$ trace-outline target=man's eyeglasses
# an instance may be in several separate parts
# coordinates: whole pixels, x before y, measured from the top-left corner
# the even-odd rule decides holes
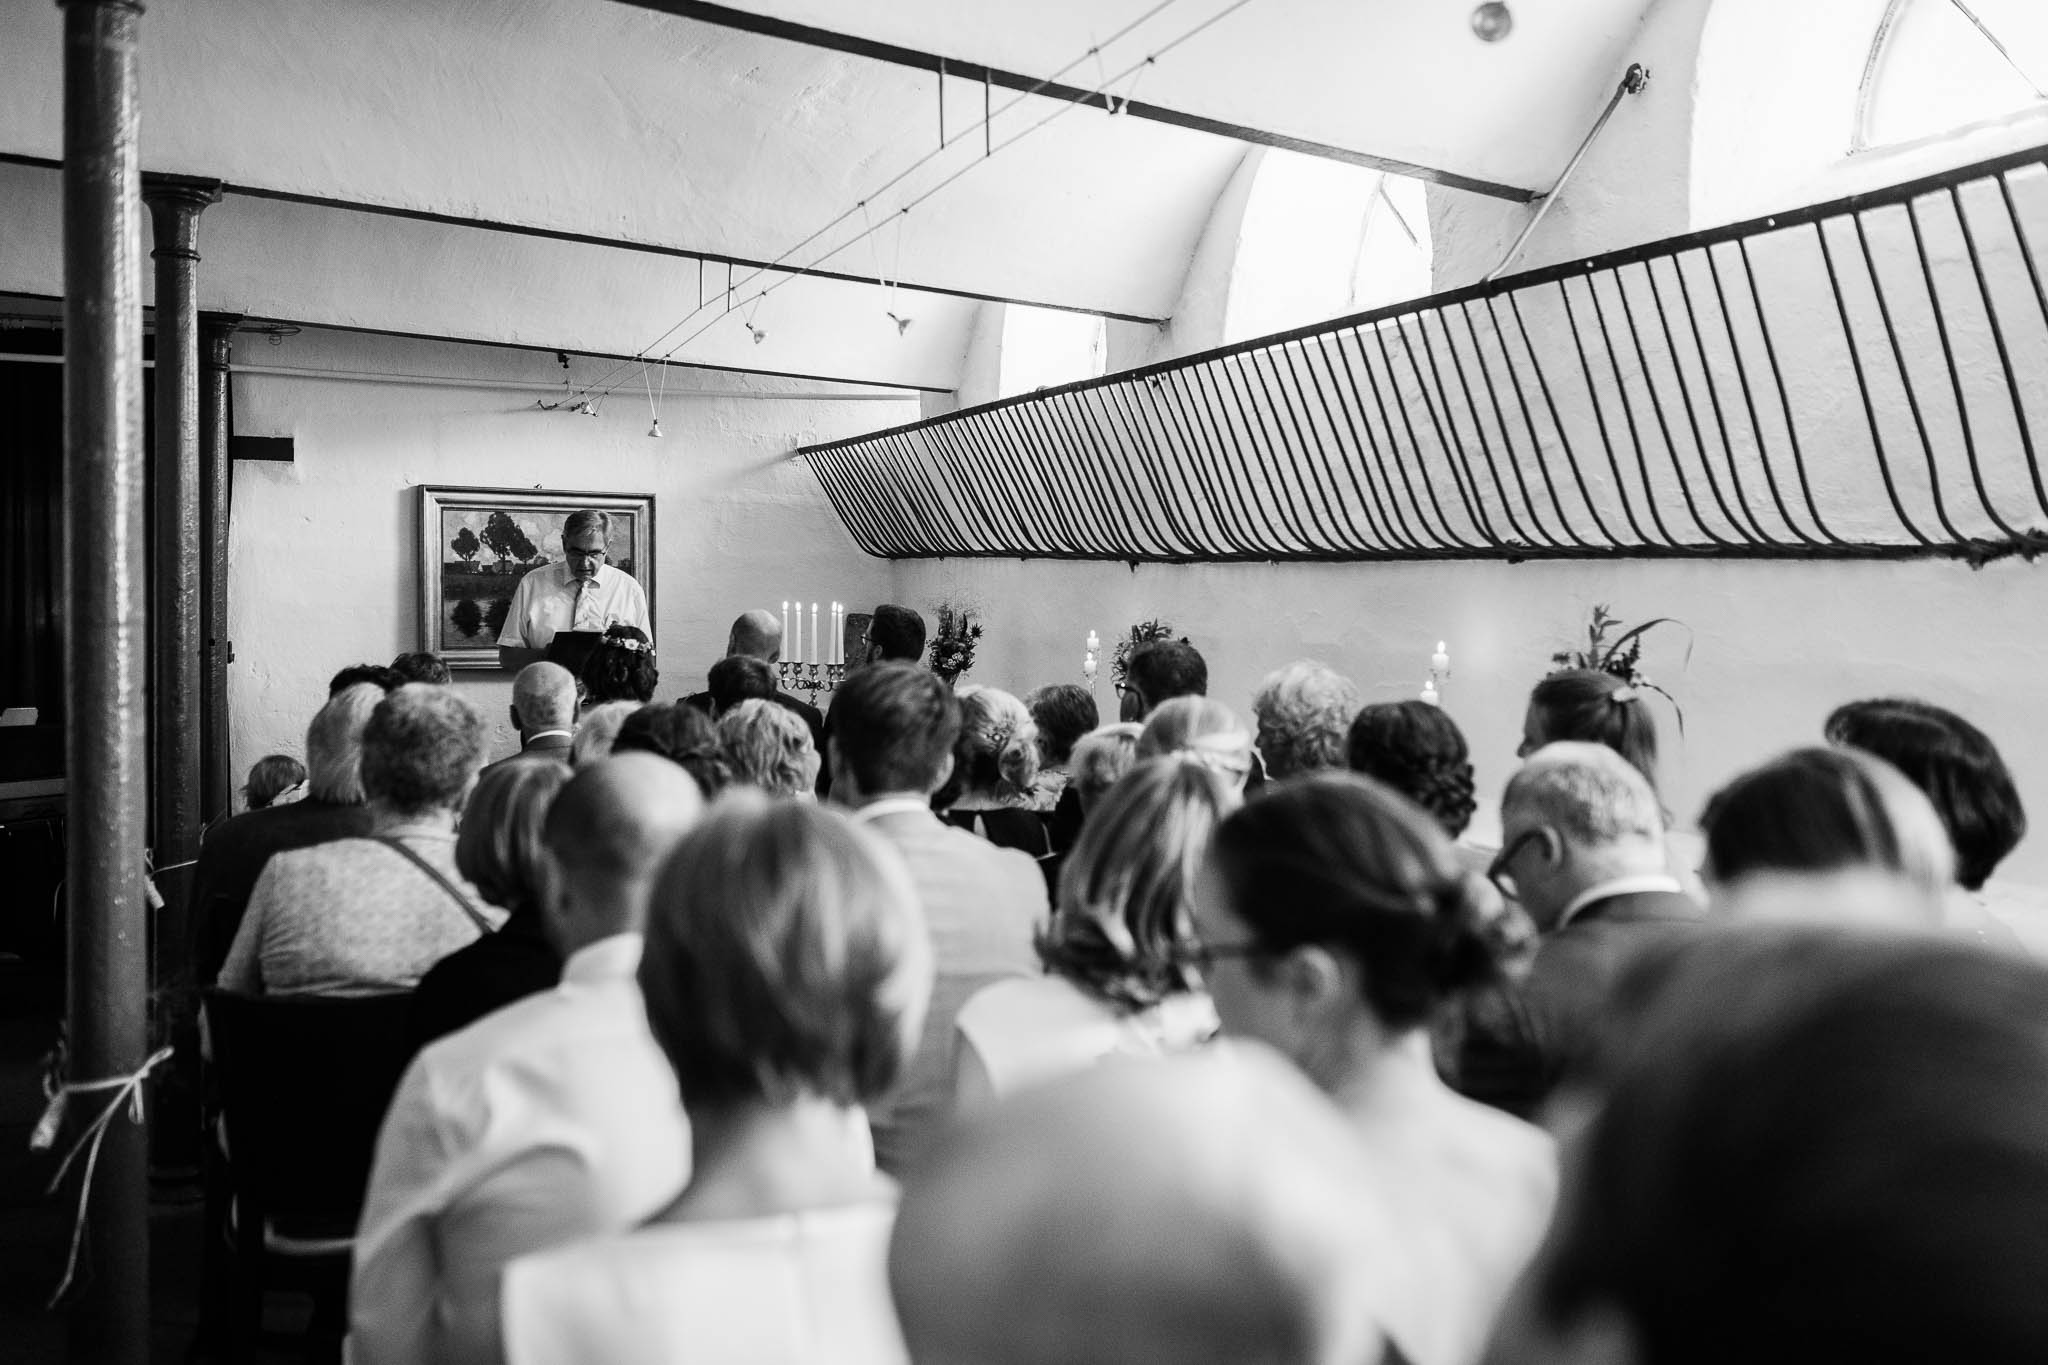
[[[1539,828],[1525,830],[1507,843],[1489,865],[1486,874],[1489,881],[1507,898],[1516,899],[1516,893],[1510,868],[1515,858],[1532,843],[1544,840],[1544,831]]]

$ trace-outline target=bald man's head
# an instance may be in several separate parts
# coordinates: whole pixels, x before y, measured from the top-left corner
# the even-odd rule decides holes
[[[780,618],[762,608],[743,613],[733,624],[729,638],[727,656],[748,656],[772,664],[778,660],[782,645],[782,628]]]
[[[577,709],[577,691],[574,676],[561,665],[548,662],[537,662],[522,669],[515,678],[512,703],[515,723],[523,735],[529,736],[549,730],[568,730],[573,728]]]
[[[903,1198],[890,1251],[890,1285],[913,1358],[976,1365],[1243,1365],[1365,1361],[1379,1357],[1378,1306],[1393,1289],[1387,1231],[1358,1140],[1327,1100],[1293,1069],[1262,1049],[1235,1046],[1225,1053],[1103,1065],[1014,1099],[953,1138]]]
[[[695,780],[680,766],[652,754],[626,752],[581,769],[550,805],[541,836],[553,871],[548,899],[550,931],[565,954],[602,937],[639,930],[644,923],[648,889],[664,857],[701,816],[705,803]]]

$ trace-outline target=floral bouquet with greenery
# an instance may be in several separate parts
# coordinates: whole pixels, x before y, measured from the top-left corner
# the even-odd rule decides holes
[[[1118,641],[1113,655],[1112,670],[1113,683],[1119,694],[1125,689],[1128,657],[1133,650],[1149,642],[1174,638],[1174,631],[1170,624],[1158,619],[1152,619],[1131,626],[1125,638]],[[1186,637],[1180,637],[1182,643],[1188,642]]]
[[[1668,690],[1650,678],[1641,666],[1644,638],[1655,628],[1668,623],[1688,632],[1686,661],[1689,665],[1692,644],[1690,628],[1673,618],[1655,618],[1625,629],[1621,618],[1611,613],[1607,604],[1595,604],[1588,626],[1586,648],[1558,651],[1552,655],[1553,673],[1577,670],[1607,672],[1630,685],[1656,692],[1672,705],[1682,734],[1684,725],[1682,709]]]
[[[971,610],[957,608],[948,602],[936,607],[937,629],[929,645],[929,663],[933,671],[950,682],[973,667],[977,642],[983,635],[983,627],[975,620]]]

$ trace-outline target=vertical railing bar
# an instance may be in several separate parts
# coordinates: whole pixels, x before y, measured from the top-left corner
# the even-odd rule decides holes
[[[1402,429],[1406,432],[1415,469],[1438,520],[1442,540],[1447,548],[1479,550],[1483,545],[1467,540],[1453,529],[1429,472],[1429,464],[1407,405],[1400,400],[1397,376],[1382,327],[1376,325],[1370,328],[1388,375],[1388,388],[1395,394],[1391,411],[1400,414]],[[1360,329],[1352,329],[1374,398],[1397,455],[1396,463],[1416,508],[1418,521],[1422,520],[1420,499],[1415,499],[1407,466],[1398,459],[1399,445],[1385,394],[1381,389]]]
[[[934,435],[934,447],[942,455],[950,486],[958,488],[988,531],[986,538],[993,551],[1008,548],[1003,527],[981,492],[981,480],[973,469],[972,462],[963,455],[959,424],[942,424],[926,429]]]
[[[1130,434],[1130,444],[1150,484],[1157,490],[1159,509],[1185,553],[1192,555],[1201,551],[1206,543],[1182,517],[1179,492],[1167,477],[1157,448],[1158,441],[1153,422],[1140,412],[1140,399],[1153,410],[1157,409],[1156,384],[1148,380],[1141,396],[1137,382],[1114,385],[1108,391],[1125,427]]]
[[[1559,530],[1550,542],[1560,548],[1559,537],[1575,548],[1591,548],[1590,544],[1576,533],[1562,507],[1549,464],[1520,373],[1506,333],[1501,324],[1495,304],[1495,295],[1487,295],[1482,300],[1529,439],[1533,459],[1556,516]],[[1523,478],[1525,497],[1529,497],[1532,522],[1541,528],[1541,517],[1533,498],[1526,493],[1527,483]],[[1477,337],[1476,326],[1468,312],[1467,323]]]
[[[886,535],[879,534],[865,506],[859,498],[847,492],[835,463],[846,457],[843,451],[825,453],[821,452],[807,457],[813,471],[843,520],[848,524],[856,539],[868,553],[879,556],[888,552],[890,545]]]
[[[1615,482],[1615,491],[1621,500],[1623,513],[1640,546],[1655,544],[1636,518],[1611,432],[1586,350],[1576,311],[1572,305],[1566,280],[1560,279],[1558,285],[1585,383],[1587,393]]]
[[[1710,247],[1704,252],[1734,361],[1767,487],[1784,523],[1800,540],[1812,543],[1793,517],[1782,493],[1750,379],[1717,258]],[[1751,296],[1767,352],[1767,361],[1777,382],[1795,460],[1806,495],[1806,502],[1819,534],[1827,540],[1840,544],[1820,517],[1809,486],[1804,485],[1803,464],[1796,459],[1799,446],[1788,399],[1770,344],[1770,332],[1752,281]]]
[[[2022,445],[2030,466],[2034,459],[2033,447],[2005,339],[1983,271],[1982,263],[1956,185],[1949,185],[1948,196],[1957,219],[2013,404]],[[1941,305],[1918,225],[1917,215],[1913,215],[1913,201],[1907,203],[1915,225],[1915,238],[1929,290],[1930,302],[1936,314],[1944,355],[1949,363],[1973,481],[1990,519],[2007,535],[2017,538],[2021,533],[2002,518],[1992,505],[1979,462],[1960,374],[1956,369],[1951,341],[1945,321],[1941,321]]]
[[[1346,425],[1351,428],[1353,441],[1360,454],[1360,464],[1365,476],[1365,493],[1369,506],[1377,506],[1378,519],[1390,544],[1420,550],[1424,541],[1409,523],[1389,470],[1389,460],[1398,457],[1390,451],[1396,437],[1388,431],[1388,449],[1383,449],[1365,406],[1365,399],[1347,361],[1341,371],[1337,362],[1344,356],[1340,333],[1334,359],[1330,350],[1331,333],[1318,335],[1318,353]],[[1351,474],[1354,487],[1358,476]]]
[[[1880,315],[1922,446],[1930,482],[1930,493],[1937,519],[1953,540],[1962,541],[1968,539],[1949,520],[1941,487],[1938,464],[1930,433],[1877,270],[1860,211],[1851,211],[1850,217],[1878,306]]]
[[[1315,401],[1322,410],[1328,433],[1327,442],[1317,437],[1310,449],[1311,464],[1326,489],[1335,518],[1343,523],[1353,543],[1382,554],[1392,549],[1370,503],[1362,494],[1352,464],[1352,454],[1344,448],[1345,429],[1338,426],[1327,397],[1308,357],[1306,340],[1299,344],[1281,348],[1287,364],[1286,372],[1299,398],[1301,408],[1307,410],[1306,429],[1312,436],[1316,431],[1314,411],[1309,409],[1310,385],[1313,381]],[[1354,493],[1359,494],[1359,505],[1368,525],[1361,526],[1339,482],[1339,470]],[[1364,453],[1356,451],[1356,458],[1362,461]]]
[[[2044,289],[2042,278],[2031,243],[2026,234],[2011,193],[2006,172],[1999,172],[1996,180],[2038,304],[2042,313],[2044,324],[2048,324],[2048,289]],[[2044,514],[2048,514],[2048,488],[2044,488],[2043,476],[2030,441],[2027,450],[2031,478],[2038,503]],[[2022,430],[2028,430],[2028,424],[2022,416]]]
[[[1711,358],[1705,345],[1698,304],[1694,301],[1681,257],[1673,256],[1672,263],[1687,321],[1706,387],[1712,414],[1737,501],[1746,516],[1757,539],[1764,544],[1779,546],[1783,542],[1765,529],[1748,497],[1743,482],[1725,407],[1720,397]],[[1743,362],[1739,350],[1734,350],[1731,331],[1731,355],[1737,374],[1741,375]],[[1787,519],[1788,530],[1804,544],[1815,544]],[[1759,459],[1769,468],[1759,432]]]
[[[1473,353],[1474,367],[1479,373],[1500,437],[1503,455],[1530,519],[1528,532],[1524,538],[1533,544],[1556,549],[1557,542],[1542,524],[1540,511],[1531,495],[1526,477],[1485,351],[1467,302],[1460,302],[1458,312],[1466,326]],[[1444,310],[1438,309],[1438,319],[1483,445],[1485,441],[1484,419],[1477,403]],[[1488,463],[1505,509],[1512,507],[1489,452]]]
[[[1346,549],[1346,532],[1337,526],[1341,519],[1349,529],[1349,538],[1353,545],[1362,538],[1347,516],[1341,516],[1323,481],[1318,447],[1310,441],[1301,424],[1299,410],[1306,397],[1297,384],[1295,398],[1283,404],[1303,459],[1296,458],[1294,445],[1287,446],[1286,452],[1289,463],[1315,496],[1315,502],[1308,504],[1309,518],[1325,536],[1332,550]],[[1275,351],[1285,349],[1270,347],[1252,355],[1263,355],[1274,386],[1285,396],[1288,379],[1275,358]],[[1343,501],[1338,494],[1336,504]]]
[[[1617,388],[1637,466],[1642,479],[1646,507],[1650,520],[1669,545],[1676,547],[1679,543],[1664,523],[1658,504],[1657,491],[1651,477],[1647,452],[1619,360],[1613,337],[1597,287],[1598,277],[1588,277],[1587,284],[1601,338]]]
[[[1188,370],[1176,370],[1160,376],[1172,401],[1172,413],[1187,435],[1187,454],[1183,462],[1182,475],[1191,475],[1201,494],[1201,506],[1235,554],[1252,553],[1262,544],[1258,535],[1242,517],[1237,502],[1218,496],[1228,479],[1215,454],[1223,449],[1222,438],[1214,432],[1204,405],[1199,402],[1195,384],[1185,378]]]
[[[1644,272],[1649,283],[1660,331],[1667,348],[1689,430],[1714,502],[1737,536],[1749,544],[1772,544],[1760,527],[1746,527],[1723,494],[1699,417],[1698,407],[1685,374],[1679,343],[1669,321],[1669,314],[1663,293],[1655,274],[1653,261],[1644,261]],[[1702,375],[1712,396],[1711,376],[1702,352]],[[1682,286],[1682,272],[1675,258],[1665,258],[1679,274]],[[1691,318],[1688,299],[1688,321],[1693,323],[1693,335],[1698,338],[1696,320]],[[1718,419],[1718,401],[1713,410]]]
[[[1045,503],[1039,491],[1024,474],[1004,435],[986,413],[977,413],[962,424],[998,486],[1008,490],[1008,501],[1020,510],[1018,545],[1021,552],[1029,548],[1049,552],[1057,549],[1053,512]]]
[[[1283,543],[1289,528],[1284,525],[1277,512],[1270,512],[1258,499],[1256,484],[1246,467],[1252,457],[1243,448],[1240,438],[1241,427],[1233,426],[1231,419],[1232,408],[1239,401],[1234,389],[1225,390],[1230,377],[1226,373],[1219,380],[1216,363],[1208,363],[1195,368],[1193,389],[1202,395],[1213,429],[1219,433],[1218,452],[1222,459],[1222,473],[1241,500],[1247,515],[1256,515],[1262,523],[1262,534],[1253,536],[1254,547],[1278,551],[1289,548]]]
[[[1394,529],[1391,517],[1391,497],[1383,497],[1368,459],[1376,463],[1379,459],[1376,439],[1369,458],[1366,437],[1353,419],[1328,356],[1327,332],[1316,336],[1318,355],[1329,378],[1328,386],[1303,353],[1334,438],[1337,432],[1337,412],[1342,411],[1344,429],[1349,435],[1354,458],[1340,463],[1344,474],[1373,528],[1373,535],[1382,546],[1394,551],[1402,548],[1402,537]],[[1336,409],[1331,408],[1330,393],[1334,390],[1337,396]]]
[[[1510,528],[1510,544],[1531,545],[1541,543],[1527,533],[1513,509],[1513,502],[1500,475],[1485,428],[1484,421],[1443,309],[1439,307],[1419,312],[1416,316],[1418,330],[1433,374],[1443,395],[1446,422],[1454,437],[1459,439],[1453,396],[1444,380],[1427,325],[1430,316],[1435,316],[1464,399],[1483,464],[1495,489],[1501,513]],[[1484,494],[1475,471],[1470,476],[1476,499],[1484,506]]]
[[[1586,475],[1569,432],[1564,423],[1542,359],[1535,349],[1519,304],[1520,291],[1506,291],[1505,295],[1517,325],[1517,331],[1537,379],[1538,387],[1573,479],[1592,521],[1609,546],[1619,547],[1621,543],[1601,515],[1586,480]],[[1570,519],[1558,503],[1560,522],[1569,526]],[[1546,484],[1550,482],[1547,462],[1544,466]],[[1551,485],[1553,501],[1557,500],[1555,486]],[[1595,416],[1599,416],[1598,404],[1594,400]],[[1600,430],[1605,439],[1604,422]],[[1540,438],[1536,438],[1540,450]]]
[[[1824,225],[1817,221],[1814,225],[1847,345],[1873,443],[1875,459],[1893,510],[1909,533],[1923,545],[1932,546],[1935,542],[1920,531],[1904,509],[1884,447],[1884,441],[1869,383]],[[1773,354],[1772,365],[1776,374],[1789,430],[1796,431],[1781,372]],[[1742,252],[1746,271],[1750,277],[1750,291],[1761,319],[1763,313],[1746,247]],[[1810,510],[1813,505],[1812,493],[1802,465],[1800,471]]]
[[[882,457],[878,446],[872,443],[862,447],[857,457],[848,464],[848,475],[866,490],[879,515],[885,518],[897,543],[905,547],[907,552],[916,553],[920,548],[917,534],[896,498],[891,496],[893,490],[881,478],[875,467]]]
[[[1300,552],[1314,551],[1317,540],[1297,514],[1273,447],[1285,448],[1285,438],[1276,421],[1270,423],[1264,413],[1272,407],[1271,393],[1255,370],[1246,374],[1247,354],[1223,358],[1204,368],[1219,375],[1219,398],[1227,386],[1230,401],[1223,411],[1226,423],[1234,418],[1246,437],[1249,447],[1246,453],[1261,477],[1253,481],[1247,472],[1247,482],[1266,494],[1274,515],[1276,532],[1292,533]],[[1257,377],[1266,404],[1254,402],[1250,382]]]
[[[966,479],[978,488],[984,484],[993,488],[999,481],[993,463],[987,456],[980,436],[981,422],[976,418],[949,425],[949,435],[956,450]],[[1006,548],[1020,548],[1028,543],[1030,534],[1023,500],[1013,497],[983,500],[989,509],[998,544]]]
[[[930,553],[941,554],[957,547],[950,544],[944,531],[941,510],[925,497],[919,485],[918,458],[906,439],[899,435],[883,443],[888,452],[894,485],[908,508],[919,538]]]
[[[1733,544],[1706,526],[1678,453],[1652,367],[1626,286],[1626,277],[1618,272],[1613,277],[1632,345],[1639,363],[1657,427],[1666,449],[1685,506],[1701,535],[1715,545],[1726,546]],[[1645,474],[1647,486],[1647,451],[1645,451]]]
[[[1163,542],[1145,509],[1145,499],[1134,495],[1126,480],[1127,472],[1120,454],[1110,452],[1106,437],[1097,431],[1097,424],[1082,407],[1082,400],[1072,391],[1052,397],[1045,405],[1051,420],[1061,425],[1074,445],[1088,447],[1118,513],[1127,551],[1148,537],[1156,547]]]
[[[959,489],[947,464],[941,457],[936,429],[927,428],[915,433],[921,439],[909,441],[918,456],[918,474],[939,506],[947,511],[957,540],[972,553],[987,554],[1000,547],[989,540],[983,520],[970,511],[968,501]]]
[[[1417,382],[1418,388],[1450,473],[1470,521],[1481,536],[1492,546],[1500,548],[1502,541],[1483,512],[1477,485],[1453,431],[1447,431],[1448,396],[1443,394],[1445,414],[1441,416],[1429,393],[1430,379],[1423,372],[1401,318],[1395,317],[1392,321]]]
[[[1034,476],[1043,483],[1049,494],[1068,515],[1065,521],[1072,533],[1067,548],[1076,553],[1113,552],[1099,523],[1100,510],[1083,500],[1067,449],[1045,420],[1043,402],[1013,405],[1000,410],[1003,420],[1023,437],[1026,448],[1034,452],[1031,460]]]
[[[989,410],[992,423],[1005,433],[1005,453],[1018,465],[1021,477],[1035,487],[1050,513],[1050,522],[1058,535],[1057,546],[1062,552],[1083,553],[1085,538],[1073,517],[1057,483],[1048,473],[1045,462],[1034,448],[1030,431],[1023,426],[1016,415],[1018,404]]]

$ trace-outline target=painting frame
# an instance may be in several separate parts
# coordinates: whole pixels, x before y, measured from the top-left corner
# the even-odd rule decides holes
[[[611,563],[634,576],[647,598],[650,622],[654,619],[656,587],[655,498],[654,494],[422,484],[417,490],[419,649],[442,659],[453,670],[495,670],[500,668],[494,622],[502,623],[501,601],[507,605],[520,577],[558,559],[560,522],[573,511],[591,509],[614,513]],[[497,512],[520,534],[479,539],[476,533],[491,524]],[[465,554],[454,544],[466,529],[473,547]],[[494,548],[498,558],[487,567],[478,563]],[[466,627],[460,615],[466,605],[475,622]],[[514,558],[516,551],[533,550],[530,557]]]

